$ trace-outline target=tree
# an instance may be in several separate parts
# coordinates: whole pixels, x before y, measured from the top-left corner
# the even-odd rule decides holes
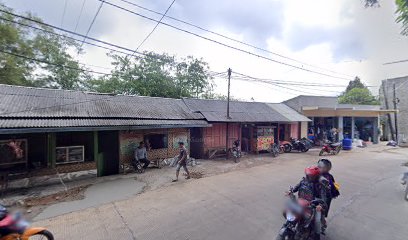
[[[72,50],[79,51],[79,45],[74,41],[68,38],[55,35],[52,28],[27,20],[16,17],[6,13],[0,12],[0,29],[0,83],[13,85],[34,86],[47,87],[65,89],[80,89],[83,81],[91,77],[85,73],[79,65],[67,51]],[[9,12],[13,12],[13,10],[0,3],[0,9]],[[41,19],[33,16],[29,13],[24,16],[41,22]],[[31,26],[42,30],[33,29],[23,25]]]
[[[403,35],[408,36],[408,0],[395,0],[396,6],[397,6],[396,15],[397,15],[396,22],[402,24],[402,28],[401,33]],[[365,7],[380,7],[379,0],[365,0]]]
[[[349,82],[349,83],[344,93],[339,96],[339,103],[344,104],[354,104],[373,105],[378,105],[379,101],[373,96],[369,90],[361,81],[359,77],[355,77],[355,79]]]
[[[90,90],[107,93],[126,94],[131,94],[147,96],[176,98],[189,97],[202,97],[212,92],[213,88],[212,79],[207,70],[209,69],[208,64],[201,59],[198,59],[191,56],[180,60],[173,56],[166,54],[159,54],[151,52],[145,52],[145,57],[137,57],[123,56],[111,53],[112,63],[115,67],[111,74],[98,79],[89,81],[88,86]]]
[[[359,77],[355,77],[355,79],[349,82],[349,83],[346,89],[346,92],[348,92],[354,88],[366,88],[366,86],[362,83],[360,78]]]

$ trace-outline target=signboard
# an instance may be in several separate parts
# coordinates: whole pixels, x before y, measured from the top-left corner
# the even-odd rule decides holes
[[[23,163],[27,163],[27,139],[10,139],[8,140],[0,140],[0,165],[9,165]]]

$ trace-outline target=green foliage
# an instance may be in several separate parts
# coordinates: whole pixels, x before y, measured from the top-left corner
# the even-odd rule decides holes
[[[402,28],[401,33],[403,35],[408,36],[408,0],[396,0],[397,10],[396,9],[397,18],[396,20],[397,22],[402,24]]]
[[[356,77],[355,80],[349,82],[349,84],[346,89],[346,90],[343,94],[339,96],[339,103],[344,104],[352,104],[373,105],[378,105],[380,104],[378,100],[374,97],[366,86],[361,82],[360,78]]]
[[[112,64],[116,68],[112,71],[110,76],[106,76],[96,80],[91,80],[88,86],[90,90],[107,93],[126,94],[131,94],[147,96],[176,98],[189,97],[202,97],[212,92],[213,87],[211,78],[208,72],[208,64],[201,59],[197,59],[190,56],[184,59],[178,60],[176,57],[165,54],[158,54],[151,52],[145,52],[146,56],[138,58],[113,54],[110,55],[113,60]]]
[[[401,33],[403,35],[408,36],[408,0],[395,0],[395,3],[397,7],[396,14],[397,15],[396,22],[402,24],[402,28]],[[365,0],[365,7],[380,7],[379,0]]]
[[[346,92],[348,92],[354,88],[366,88],[366,86],[362,83],[360,78],[359,77],[355,77],[355,79],[349,82],[349,83],[346,89]]]
[[[13,85],[34,86],[69,89],[77,89],[81,88],[81,82],[89,78],[81,69],[77,61],[75,60],[67,53],[69,49],[79,51],[79,46],[72,40],[52,34],[53,29],[33,22],[15,17],[5,13],[0,13],[0,17],[8,20],[0,20],[0,51],[0,69],[0,83]],[[47,32],[26,27],[9,21],[12,21],[31,26],[47,31]],[[1,4],[0,9],[13,13],[13,10]],[[25,16],[41,21],[41,19],[35,17],[28,13]],[[38,62],[33,59],[54,63],[52,65]],[[23,58],[15,55],[25,56],[27,58]],[[16,55],[7,54],[7,52],[11,53]],[[63,67],[68,65],[69,68]]]

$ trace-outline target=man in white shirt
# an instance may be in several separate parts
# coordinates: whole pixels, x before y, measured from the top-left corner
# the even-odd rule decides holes
[[[136,149],[134,154],[135,156],[135,160],[140,162],[145,164],[144,165],[143,168],[146,169],[150,163],[150,162],[147,158],[147,151],[143,141],[141,142],[140,142],[138,147]]]

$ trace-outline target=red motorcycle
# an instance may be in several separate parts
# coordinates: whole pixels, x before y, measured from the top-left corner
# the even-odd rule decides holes
[[[300,198],[296,198],[291,189],[289,195],[289,199],[286,205],[285,210],[283,214],[286,220],[284,224],[277,235],[276,240],[320,240],[320,238],[322,227],[321,218],[322,220],[322,212],[318,210],[317,206],[326,206],[323,200],[317,199],[312,201],[308,201]]]
[[[342,148],[342,144],[341,142],[333,143],[329,141],[325,143],[324,143],[322,148],[319,154],[319,156],[321,156],[325,153],[333,155],[337,155],[340,151]]]

